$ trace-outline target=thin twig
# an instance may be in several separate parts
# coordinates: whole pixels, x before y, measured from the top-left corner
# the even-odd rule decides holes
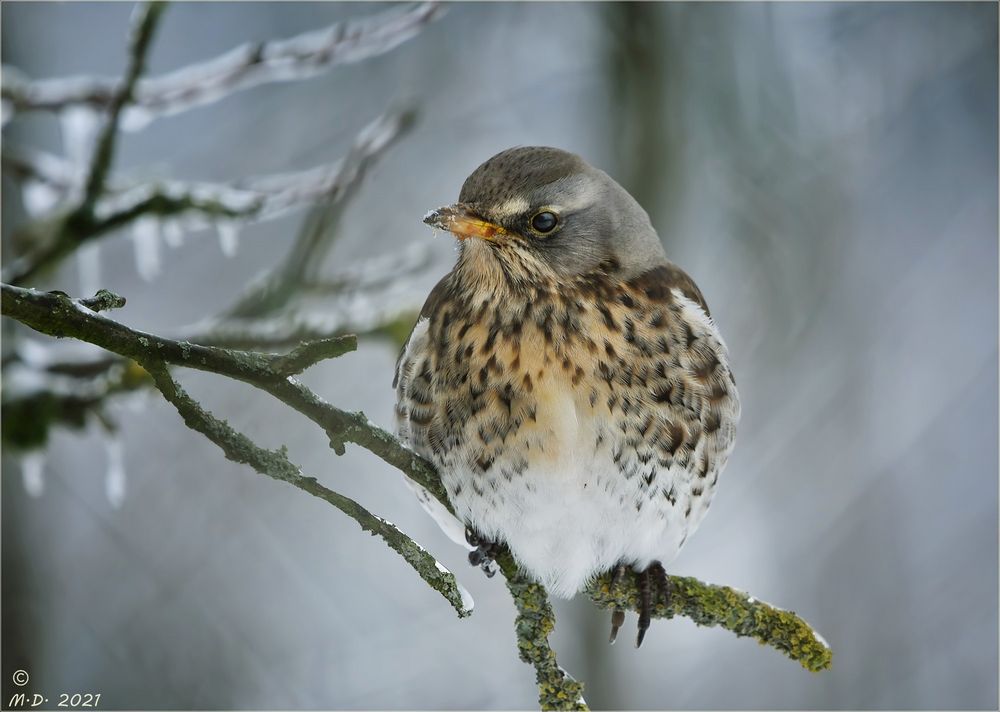
[[[164,75],[139,81],[133,91],[136,116],[135,126],[143,126],[153,118],[174,114],[216,101],[239,91],[266,83],[303,80],[323,73],[336,66],[356,62],[388,52],[410,39],[443,14],[444,8],[439,2],[425,2],[401,9],[396,8],[364,18],[354,18],[283,40],[249,43],[210,60],[190,65]],[[118,84],[115,79],[87,77],[29,80],[13,67],[4,66],[1,96],[11,106],[11,113],[30,111],[61,111],[71,106],[85,105],[99,110],[112,104]]]
[[[19,260],[15,263],[12,280],[16,282],[26,281],[72,252],[86,240],[110,230],[110,226],[95,226],[95,207],[105,188],[106,181],[112,165],[122,112],[125,107],[132,99],[136,83],[144,70],[153,35],[165,6],[164,2],[153,1],[137,7],[130,39],[128,64],[124,76],[111,95],[106,118],[97,140],[84,184],[84,190],[80,201],[59,221],[46,221],[55,231],[55,238],[49,240],[36,257]]]
[[[166,4],[153,1],[137,7],[130,41],[128,66],[122,81],[112,94],[105,123],[98,138],[85,187],[84,195],[78,210],[79,217],[87,218],[104,188],[105,180],[112,164],[122,111],[132,99],[136,83],[144,70],[153,34]]]
[[[86,309],[64,294],[31,290],[1,283],[3,313],[40,332],[59,337],[67,336],[91,343],[140,363],[153,351],[162,362],[215,373],[245,382],[272,394],[313,421],[326,431],[335,450],[342,455],[345,443],[353,443],[369,449],[391,465],[400,469],[438,498],[447,501],[447,496],[432,465],[415,453],[402,445],[391,434],[374,426],[362,412],[349,413],[329,404],[296,381],[275,369],[274,363],[284,357],[280,355],[222,349],[177,341],[135,330]]]
[[[413,124],[415,114],[411,108],[391,109],[377,118],[360,131],[346,158],[333,163],[296,172],[250,178],[231,185],[189,183],[170,181],[140,185],[101,197],[86,219],[79,217],[79,208],[58,220],[46,219],[42,228],[30,224],[23,232],[39,233],[55,227],[58,231],[54,239],[20,240],[26,243],[42,243],[42,247],[16,260],[4,270],[4,281],[22,285],[56,264],[83,244],[101,237],[142,217],[154,216],[162,219],[193,214],[205,217],[259,221],[275,218],[300,205],[324,198],[340,199],[354,189],[373,162]],[[33,154],[21,153],[18,164],[7,164],[24,169],[23,162]]]
[[[250,439],[204,409],[173,380],[162,361],[152,354],[142,365],[151,375],[159,391],[176,409],[188,427],[204,435],[223,450],[227,458],[235,462],[249,465],[261,474],[293,485],[331,504],[357,522],[363,530],[379,536],[395,551],[406,560],[431,587],[441,593],[462,618],[472,613],[472,600],[460,587],[452,573],[445,569],[422,547],[392,524],[370,512],[357,502],[319,484],[315,478],[302,475],[300,469],[290,462],[284,447],[276,451],[259,448]]]
[[[347,202],[356,192],[366,174],[389,146],[408,132],[415,122],[416,114],[411,108],[386,113],[361,131],[347,154],[340,163],[334,179],[320,183],[323,189],[319,194],[315,188],[308,193],[310,200],[321,199],[322,203],[316,206],[280,265],[259,279],[230,307],[222,312],[222,319],[256,317],[272,312],[288,303],[302,282],[314,279],[336,236],[335,226]]]

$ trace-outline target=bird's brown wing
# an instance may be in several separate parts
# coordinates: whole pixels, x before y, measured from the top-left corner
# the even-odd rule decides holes
[[[394,378],[392,384],[393,389],[399,386],[400,368],[412,340],[414,331],[421,320],[428,318],[435,312],[447,293],[453,273],[449,272],[437,283],[428,296],[421,310],[415,325],[399,353],[395,366]]]
[[[396,390],[396,431],[402,442],[426,458],[431,455],[425,444],[427,427],[436,397],[430,356],[432,352],[428,330],[428,320],[434,315],[449,293],[449,287],[452,274],[450,273],[439,281],[427,298],[415,325],[401,351],[396,364],[393,386]],[[413,490],[419,502],[438,524],[447,536],[460,545],[469,547],[465,534],[465,525],[457,519],[436,499],[424,488],[407,478],[407,482]]]
[[[678,289],[686,297],[700,306],[707,316],[711,316],[708,306],[700,290],[688,274],[675,264],[668,262],[667,264],[653,268],[642,274],[629,283],[644,291],[646,295],[651,301],[660,302],[669,300],[672,289]]]
[[[653,502],[665,519],[681,519],[685,536],[689,527],[696,526],[711,498],[717,477],[731,449],[739,414],[739,403],[725,345],[711,316],[704,297],[694,281],[677,266],[667,262],[626,281],[625,292],[630,298],[610,308],[614,323],[627,325],[614,347],[624,363],[622,373],[606,394],[616,404],[610,429],[617,467],[639,503]]]

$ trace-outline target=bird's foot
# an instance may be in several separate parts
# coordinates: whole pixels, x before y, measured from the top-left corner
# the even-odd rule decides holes
[[[644,639],[646,632],[650,626],[654,604],[662,598],[664,605],[669,605],[671,592],[670,587],[670,581],[662,565],[658,561],[654,561],[643,571],[634,573],[639,591],[639,609],[638,632],[636,642],[636,648],[640,647]],[[613,612],[611,622],[612,626],[609,642],[613,644],[625,618],[623,609],[616,608]],[[611,588],[612,594],[616,594],[621,586],[628,568],[626,564],[621,563],[614,570],[611,582]]]
[[[502,544],[494,541],[488,541],[469,527],[466,527],[466,539],[468,543],[476,548],[469,552],[468,559],[470,564],[481,568],[486,575],[491,578],[496,574],[497,568],[495,560],[502,550]]]

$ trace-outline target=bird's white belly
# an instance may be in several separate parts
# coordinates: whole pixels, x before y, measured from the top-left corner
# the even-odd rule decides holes
[[[571,392],[563,386],[538,394],[537,428],[546,448],[540,451],[535,440],[528,449],[528,467],[521,476],[495,480],[495,495],[485,499],[466,487],[455,499],[456,512],[488,539],[506,542],[518,563],[553,595],[569,598],[584,587],[589,580],[624,561],[642,570],[654,559],[666,564],[677,554],[690,522],[683,517],[664,516],[667,503],[635,509],[638,483],[625,480],[612,459],[608,424],[577,405]],[[604,432],[604,441],[598,445],[598,435]]]

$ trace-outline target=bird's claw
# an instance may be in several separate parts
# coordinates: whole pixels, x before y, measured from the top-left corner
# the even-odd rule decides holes
[[[613,645],[615,643],[619,629],[623,625],[625,617],[624,611],[616,607],[612,613],[611,624],[611,630],[609,638],[609,643]],[[615,567],[611,582],[611,588],[612,594],[617,593],[626,572],[626,564],[620,563]]]
[[[469,552],[468,559],[471,565],[481,568],[488,578],[492,578],[497,572],[496,558],[502,550],[502,543],[487,541],[473,530],[467,526],[466,531],[466,539],[468,543],[476,548]]]
[[[670,587],[670,581],[662,565],[658,561],[654,561],[645,570],[635,573],[639,594],[639,610],[638,631],[636,641],[636,648],[640,647],[651,622],[653,606],[656,601],[662,597],[664,605],[669,605],[671,592]],[[615,608],[612,614],[609,642],[614,643],[620,628],[624,622],[624,611],[619,608]],[[614,571],[611,582],[611,590],[613,595],[617,593],[624,578],[627,568],[625,564],[619,564]]]

